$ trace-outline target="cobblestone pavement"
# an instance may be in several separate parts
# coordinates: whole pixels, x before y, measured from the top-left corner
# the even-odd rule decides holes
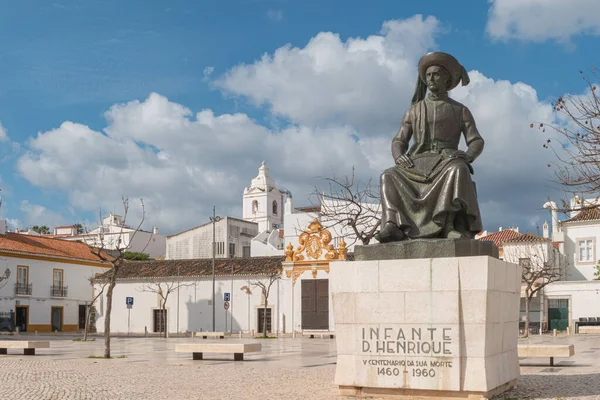
[[[233,362],[229,355],[216,355],[202,361],[193,361],[190,354],[174,353],[175,343],[193,340],[180,338],[167,340],[158,338],[113,339],[113,356],[126,355],[128,358],[103,359],[87,358],[91,355],[102,355],[103,344],[101,340],[85,343],[52,337],[51,348],[38,350],[36,356],[23,356],[18,350],[9,350],[9,355],[0,355],[0,399],[38,400],[95,399],[245,399],[346,399],[339,396],[333,380],[335,369],[335,341],[326,339],[283,339],[262,341],[264,352],[246,356],[245,362]],[[574,343],[576,355],[568,359],[556,359],[555,367],[551,368],[547,359],[521,359],[521,376],[518,381],[518,388],[497,398],[506,399],[600,399],[600,336],[580,335],[573,337],[533,337],[527,341],[534,343]]]

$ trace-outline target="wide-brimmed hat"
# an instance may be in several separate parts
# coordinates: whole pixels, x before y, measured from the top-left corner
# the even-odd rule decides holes
[[[422,57],[419,61],[418,66],[419,78],[425,83],[426,77],[426,72],[429,67],[435,65],[445,68],[451,74],[451,81],[449,87],[446,89],[449,91],[455,88],[462,81],[463,87],[469,83],[469,77],[464,67],[460,64],[456,58],[449,54],[441,52],[430,52]]]

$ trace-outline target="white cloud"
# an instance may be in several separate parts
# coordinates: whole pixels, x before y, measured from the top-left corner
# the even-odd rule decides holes
[[[549,39],[554,39],[561,42],[568,42],[571,37],[578,34],[600,35],[600,29],[600,2],[596,0],[571,0],[567,1],[553,0],[491,0],[492,4],[488,15],[487,32],[493,37],[501,39],[519,39],[539,42]]]
[[[14,218],[14,219],[9,218],[5,221],[7,221],[7,229],[13,231],[17,229],[23,229],[23,223],[18,219]]]
[[[277,10],[269,9],[267,13],[267,17],[272,21],[277,22],[279,22],[283,20],[283,13],[281,10]]]
[[[272,132],[254,122],[245,114],[228,114],[216,116],[208,109],[193,115],[190,110],[157,94],[151,94],[144,102],[135,101],[114,106],[105,114],[109,123],[104,134],[80,124],[65,122],[57,129],[42,133],[29,142],[30,151],[18,160],[18,169],[25,178],[37,186],[59,188],[67,192],[71,204],[79,210],[96,211],[101,205],[105,209],[121,211],[120,194],[128,195],[133,206],[136,198],[143,198],[146,204],[148,224],[159,226],[171,232],[205,222],[210,214],[210,206],[217,204],[220,214],[240,216],[242,190],[256,174],[261,161],[265,159],[281,185],[304,197],[308,194],[313,177],[326,174],[332,167],[349,170],[353,162],[368,163],[359,146],[352,137],[355,132],[351,127],[323,128],[289,127],[282,131]]]
[[[407,20],[385,22],[380,35],[342,41],[333,33],[319,33],[303,48],[282,47],[253,64],[233,67],[218,83],[229,93],[247,98],[258,104],[267,104],[275,115],[292,122],[281,129],[272,129],[258,123],[245,114],[215,114],[208,108],[197,113],[154,92],[146,100],[114,105],[106,113],[107,125],[102,133],[73,122],[64,122],[59,128],[39,134],[28,142],[29,151],[18,160],[18,171],[36,186],[58,188],[68,193],[70,204],[78,210],[120,209],[120,194],[128,195],[133,204],[135,198],[144,197],[147,207],[148,224],[160,226],[162,232],[172,233],[207,221],[214,203],[220,215],[241,216],[242,190],[256,174],[261,161],[265,159],[279,185],[292,191],[297,205],[305,205],[316,177],[348,173],[355,164],[360,178],[378,178],[383,169],[391,166],[390,142],[412,97],[418,58],[433,47],[439,23],[435,18],[416,16]],[[546,159],[552,155],[541,147],[545,137],[528,127],[531,121],[552,121],[552,106],[539,100],[535,90],[527,84],[494,80],[477,71],[471,71],[472,84],[452,91],[451,96],[471,108],[486,144],[483,154],[475,163],[475,175],[486,227],[520,223],[505,218],[519,219],[525,225],[549,195],[545,180],[549,177]],[[514,210],[510,215],[497,210]]]
[[[231,94],[244,96],[257,105],[268,105],[275,115],[290,118],[293,122],[309,126],[349,124],[366,133],[381,132],[396,128],[400,121],[398,110],[407,106],[416,82],[416,64],[420,56],[435,45],[434,37],[440,29],[440,22],[434,17],[417,15],[409,19],[388,21],[383,24],[380,35],[373,35],[366,38],[351,38],[343,42],[338,35],[330,32],[322,32],[312,38],[304,48],[285,46],[278,49],[272,54],[264,54],[261,60],[249,65],[241,64],[232,69],[215,83]]]
[[[8,136],[7,130],[4,127],[0,122],[0,142],[6,142],[10,140]]]
[[[16,219],[10,220],[10,223],[17,227],[25,228],[26,227],[31,227],[36,225],[41,226],[45,225],[51,229],[56,226],[60,226],[66,224],[67,222],[65,217],[58,213],[48,209],[42,205],[33,204],[26,200],[20,202],[20,209],[23,214],[23,221]]]

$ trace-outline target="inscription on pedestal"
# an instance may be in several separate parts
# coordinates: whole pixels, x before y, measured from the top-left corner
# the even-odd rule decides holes
[[[401,325],[387,326],[383,324],[358,326],[356,334],[360,344],[357,354],[357,375],[367,382],[376,383],[380,387],[403,388],[437,389],[443,386],[447,390],[457,390],[460,384],[459,351],[459,340],[458,326],[452,325]]]

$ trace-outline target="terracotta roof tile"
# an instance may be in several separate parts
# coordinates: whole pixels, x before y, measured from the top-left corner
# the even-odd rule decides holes
[[[205,259],[158,260],[144,260],[140,261],[130,260],[125,260],[123,266],[120,268],[117,279],[129,279],[170,277],[179,276],[183,277],[190,276],[208,276],[212,275],[212,258]],[[273,271],[282,269],[282,263],[286,258],[283,256],[273,256],[271,257],[260,257],[216,259],[215,264],[215,275],[222,276],[230,276],[233,266],[233,275],[266,275]]]
[[[52,256],[90,261],[101,262],[101,258],[92,252],[90,247],[84,243],[31,235],[24,235],[12,232],[8,232],[0,237],[0,251],[47,256]]]
[[[480,238],[477,240],[484,241],[492,241],[497,247],[501,247],[503,242],[517,237],[522,236],[522,234],[510,229],[506,229],[501,231],[494,233],[488,235]]]
[[[528,242],[551,242],[551,239],[538,236],[530,233],[526,233],[508,240],[504,240],[503,243],[507,243]]]
[[[574,217],[563,222],[563,223],[568,222],[576,222],[589,221],[600,220],[600,210],[596,207],[591,208],[585,208],[578,212]]]

